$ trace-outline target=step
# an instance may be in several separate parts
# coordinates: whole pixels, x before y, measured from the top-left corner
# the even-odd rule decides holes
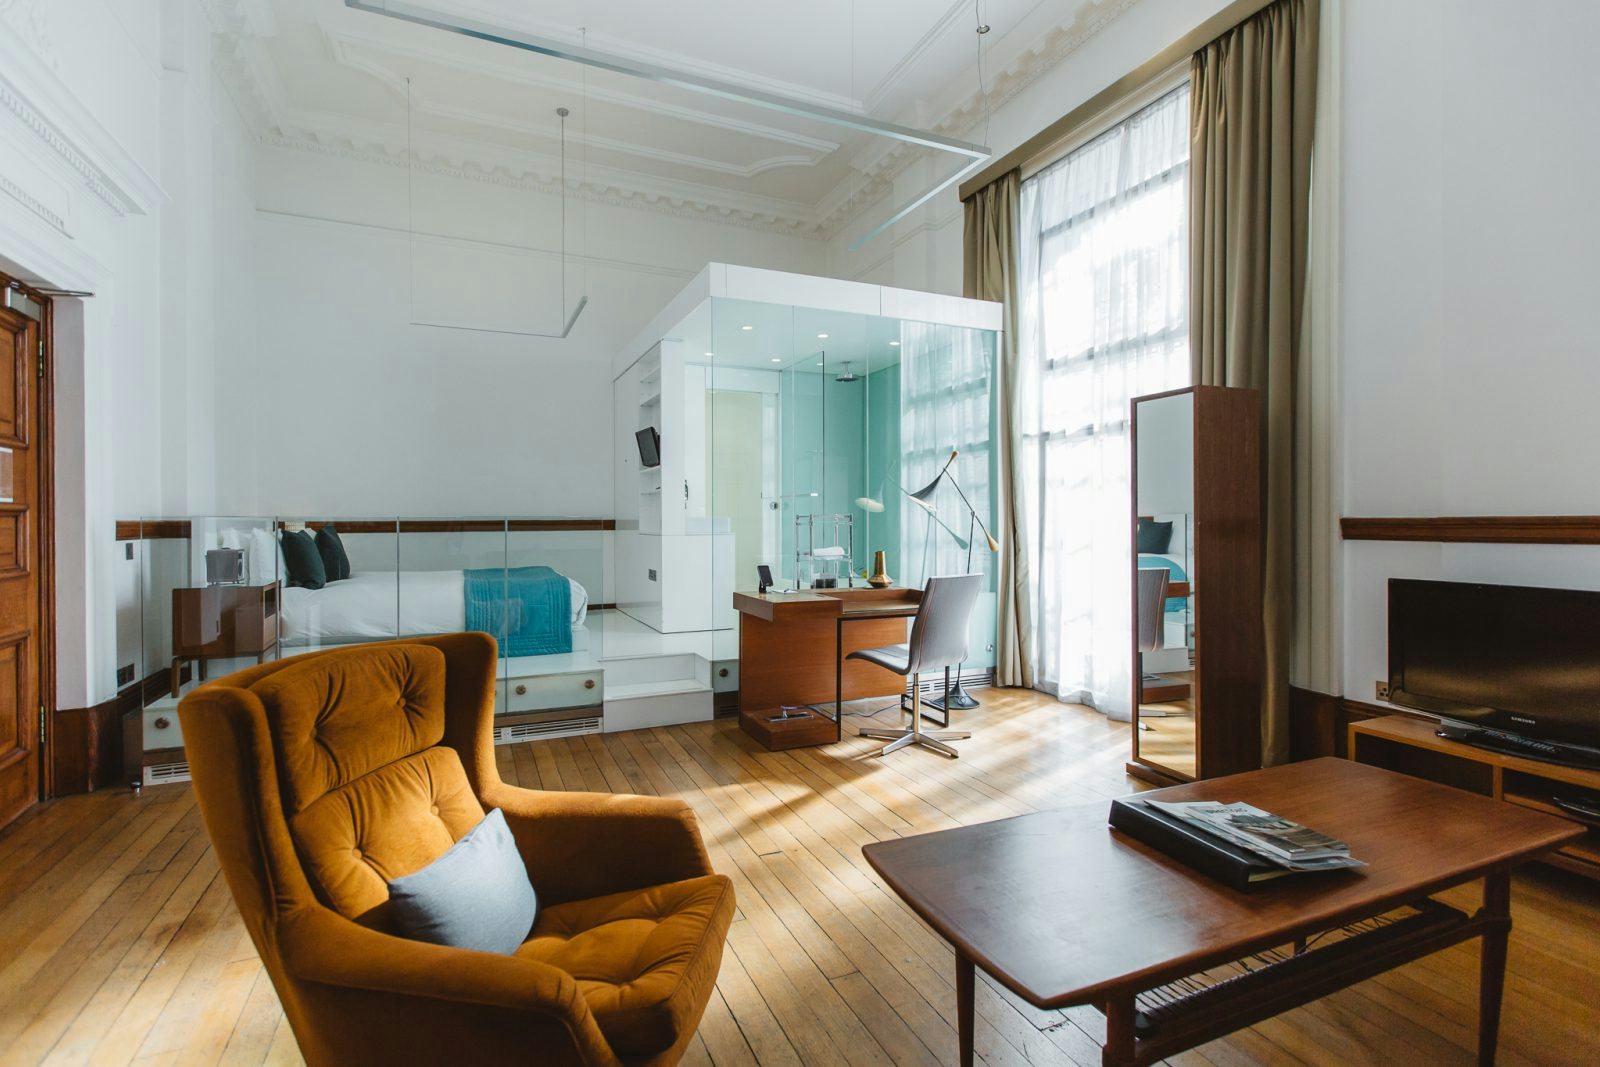
[[[701,657],[688,653],[602,660],[608,691],[614,687],[648,683],[709,678]]]
[[[708,686],[687,687],[673,687],[667,691],[643,692],[632,695],[617,696],[608,688],[603,717],[603,728],[606,733],[711,720],[714,716],[713,694]],[[630,690],[637,690],[644,687],[623,687]]]
[[[617,700],[627,700],[701,692],[709,694],[712,690],[697,679],[669,679],[620,685],[606,684],[605,699],[607,704]]]

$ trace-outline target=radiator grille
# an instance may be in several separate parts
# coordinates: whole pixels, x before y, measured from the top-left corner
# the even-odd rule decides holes
[[[599,733],[602,728],[600,716],[546,722],[498,726],[494,728],[494,744],[499,745]]]
[[[147,786],[178,782],[186,782],[191,780],[189,765],[185,761],[147,766],[143,769],[143,784]]]

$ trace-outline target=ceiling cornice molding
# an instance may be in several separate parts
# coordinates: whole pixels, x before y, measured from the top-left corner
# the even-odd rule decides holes
[[[982,124],[985,116],[998,110],[1100,33],[1140,0],[1099,0],[1078,10],[1074,17],[1056,25],[1033,46],[1025,46],[994,73],[986,94],[974,90],[945,111],[944,116],[929,128],[946,136],[959,137],[970,134]],[[847,189],[836,190],[819,205],[819,225],[829,234],[837,232],[883,196],[896,177],[922,155],[907,144],[878,145],[876,160],[861,169],[853,183],[847,178]]]
[[[585,91],[582,82],[535,74],[524,66],[467,61],[449,49],[391,40],[381,34],[320,26],[335,60],[391,83],[403,77],[394,71],[378,67],[354,55],[351,49],[364,48],[387,53],[395,57],[430,63],[448,68],[488,75],[507,82],[579,94]],[[810,150],[820,157],[837,150],[840,143],[752,121],[722,115],[645,96],[592,86],[586,87],[589,98],[716,129],[725,130]]]
[[[586,141],[591,146],[625,155],[747,179],[774,169],[795,166],[815,167],[828,152],[813,150],[810,154],[770,156],[747,165],[667,150],[618,139],[592,136],[585,137],[580,128],[569,128],[566,132],[568,143],[581,145]],[[444,104],[413,84],[408,92],[414,112],[461,123],[501,130],[522,136],[554,141],[560,137],[559,124],[524,122]],[[335,61],[347,68],[373,78],[404,99],[408,91],[404,75],[390,69],[368,56],[354,53],[343,40],[330,39]],[[641,102],[639,106],[645,110],[659,110],[647,107]],[[580,87],[573,85],[570,89],[576,94]]]
[[[567,179],[568,194],[589,202],[815,240],[825,239],[812,214],[801,206],[749,197],[696,195],[704,188],[673,189],[670,182],[651,180],[652,189],[592,173],[589,181]],[[265,146],[328,156],[356,162],[375,163],[418,172],[552,194],[562,190],[559,178],[519,164],[485,166],[462,154],[437,151],[413,157],[402,147],[367,139],[326,133],[314,138],[295,130],[298,135],[266,134],[258,139]]]
[[[603,34],[589,34],[585,46],[622,58],[673,69],[692,70],[723,82],[827,108],[866,114],[862,100],[842,94],[820,91],[812,87],[760,76],[748,70],[729,67],[667,50],[651,48]],[[456,0],[446,6],[450,14],[466,16],[514,30],[577,44],[584,40],[574,26],[526,17],[508,17],[507,11],[464,0]]]
[[[864,97],[863,106],[867,113],[873,113],[910,73],[921,59],[928,52],[972,10],[972,0],[956,0],[925,34],[895,64]]]
[[[94,116],[64,82],[58,72],[43,29],[28,34],[0,32],[0,107],[11,113],[100,200],[119,216],[152,213],[167,199],[159,183]],[[43,26],[30,2],[0,0],[0,27]]]

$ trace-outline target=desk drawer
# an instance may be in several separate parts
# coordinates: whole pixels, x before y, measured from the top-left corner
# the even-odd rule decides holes
[[[505,714],[553,709],[599,706],[604,702],[603,670],[573,673],[515,677],[504,680],[497,690],[497,713]]]

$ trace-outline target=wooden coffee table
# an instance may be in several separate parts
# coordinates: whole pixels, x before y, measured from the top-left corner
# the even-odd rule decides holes
[[[1091,1003],[1106,1014],[1105,1065],[1146,1064],[1202,1044],[1466,939],[1482,937],[1479,1018],[1479,1063],[1494,1062],[1510,925],[1510,870],[1581,835],[1574,823],[1381,769],[1328,758],[1143,793],[1160,799],[1244,801],[1344,839],[1368,866],[1358,871],[1286,877],[1241,894],[1107,827],[1107,808],[1098,805],[1050,811],[864,846],[864,855],[895,891],[956,949],[960,1063],[972,1064],[975,966],[1042,1010]],[[1284,947],[1281,960],[1194,992],[1139,999],[1141,994],[1228,963]],[[1431,899],[1433,893],[1476,879],[1484,880],[1483,904],[1472,915]],[[1414,912],[1308,949],[1314,936],[1404,908]]]

